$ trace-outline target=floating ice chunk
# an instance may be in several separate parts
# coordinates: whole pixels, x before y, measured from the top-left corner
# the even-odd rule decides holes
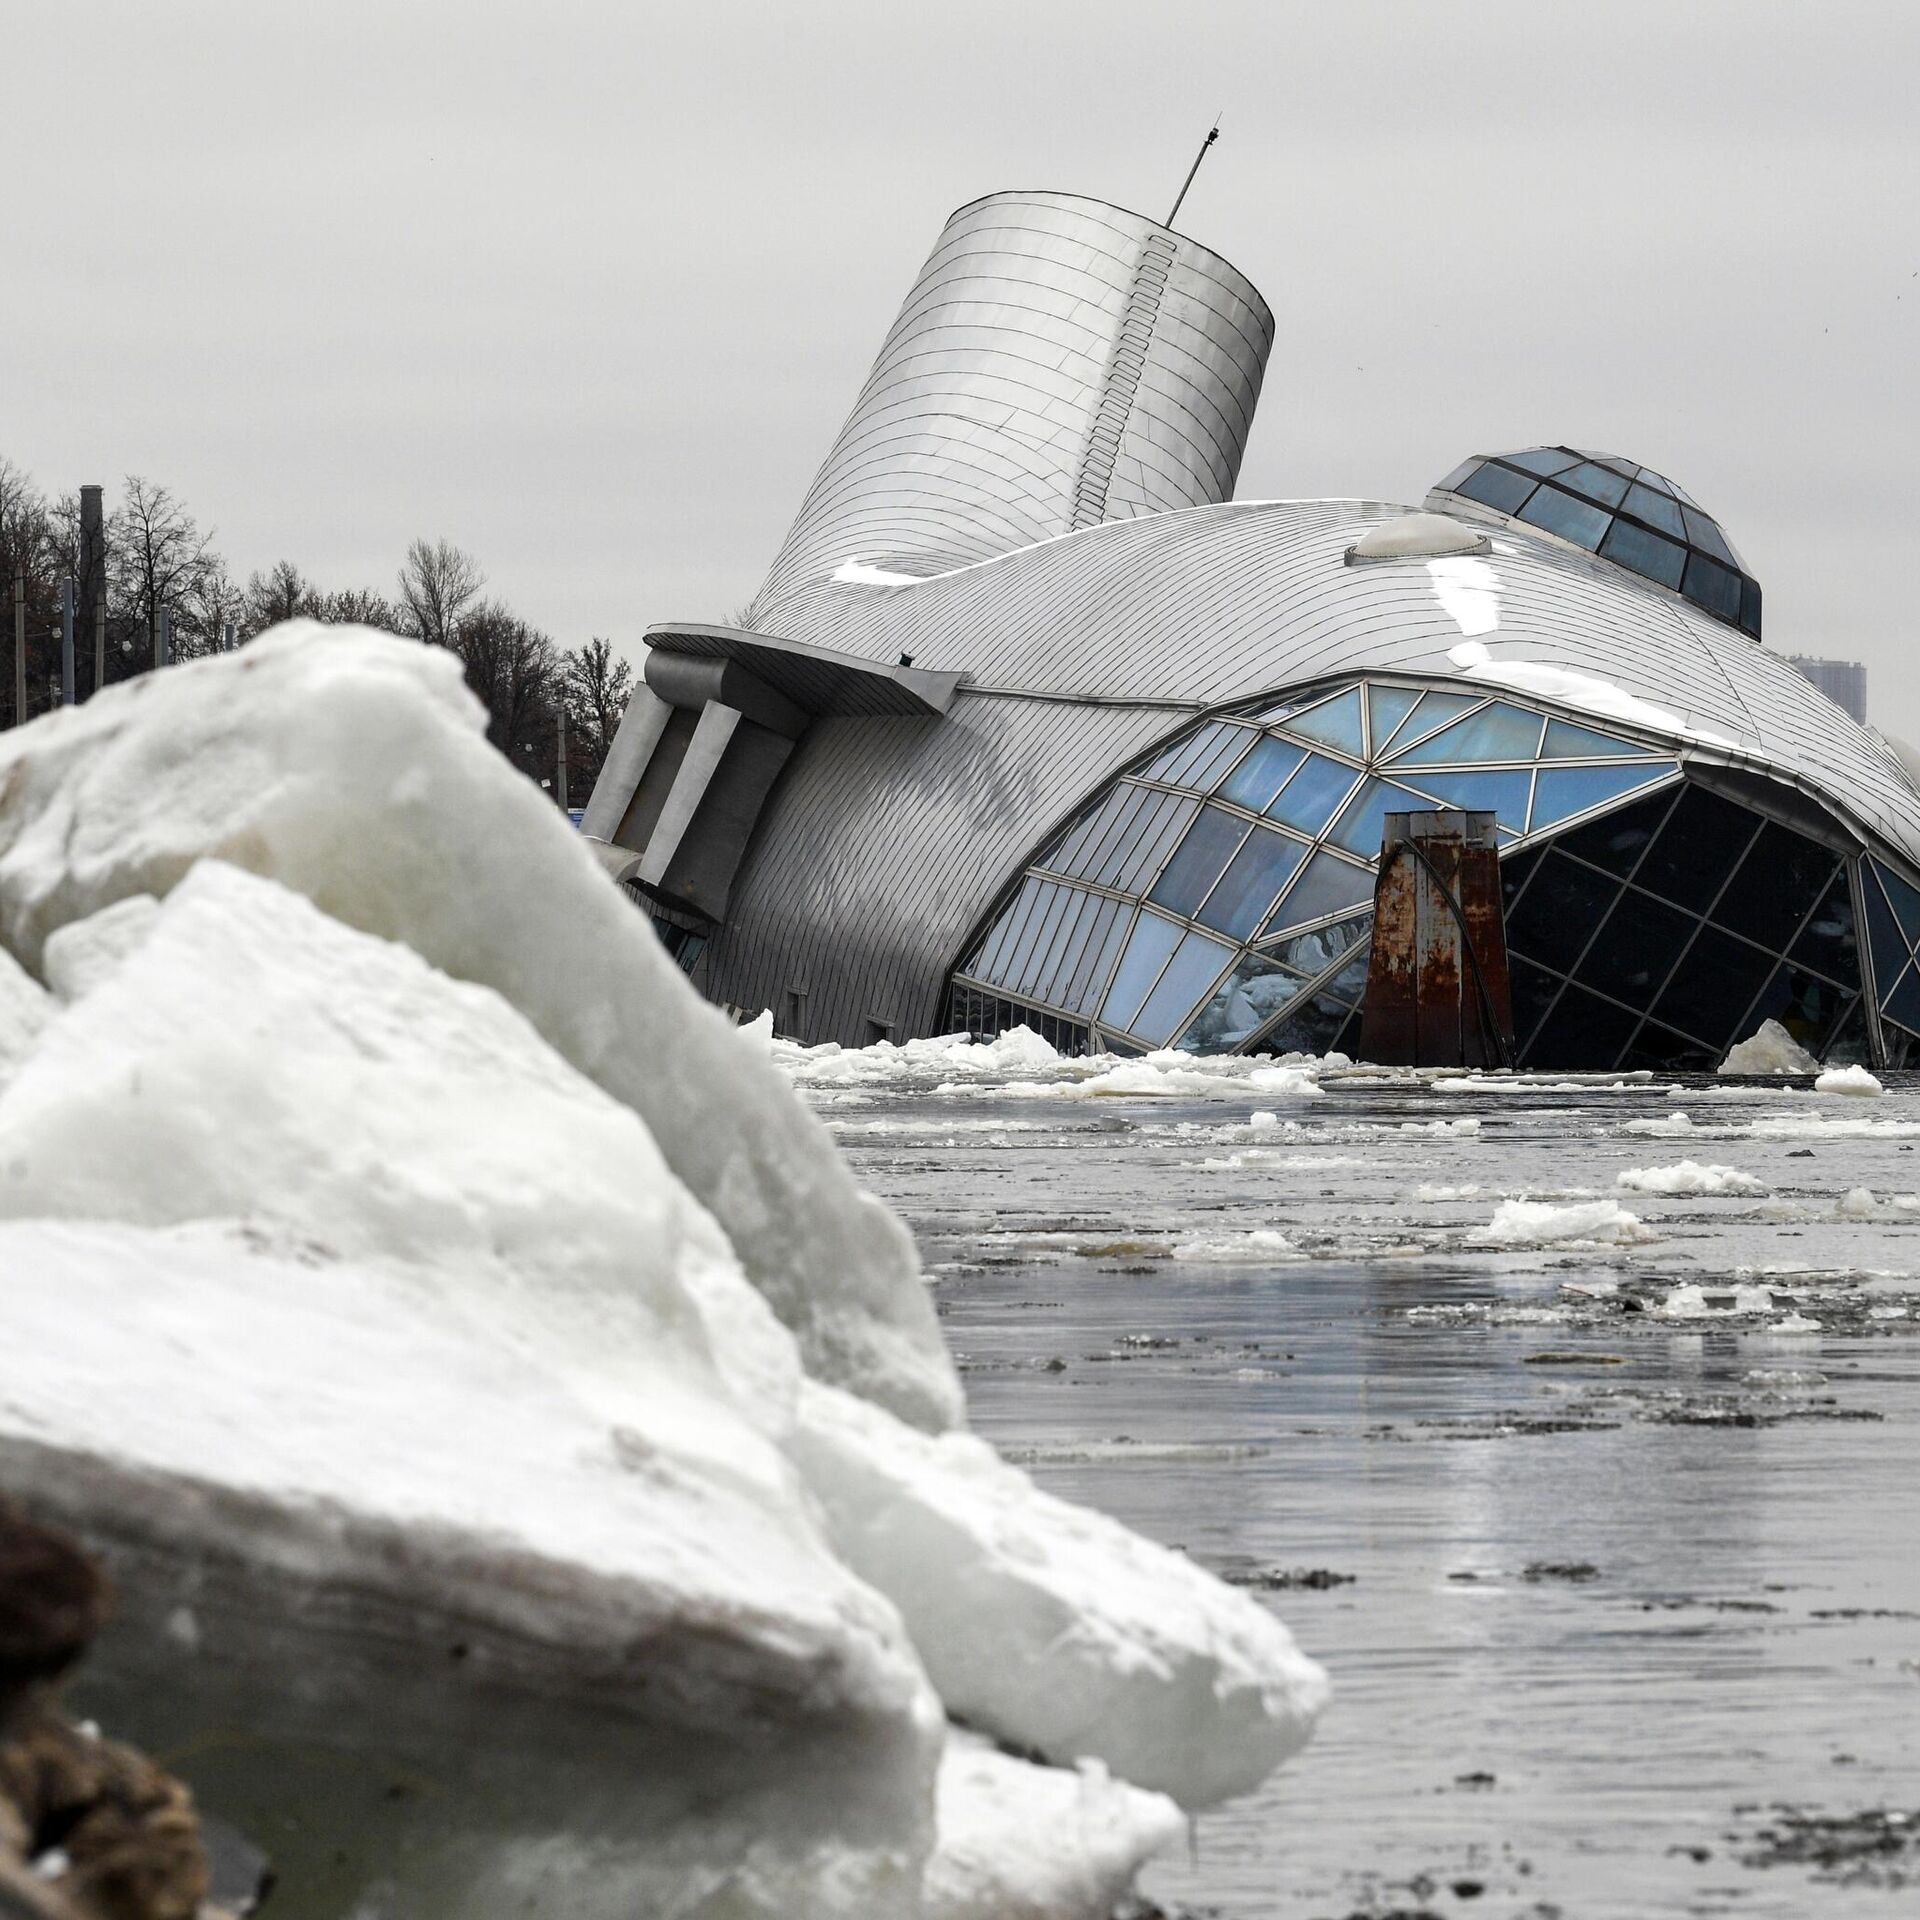
[[[1707,1318],[1725,1314],[1766,1315],[1775,1311],[1773,1291],[1769,1286],[1745,1283],[1711,1286],[1700,1283],[1686,1283],[1673,1287],[1655,1311],[1669,1318],[1682,1319]]]
[[[1416,1202],[1429,1204],[1479,1199],[1485,1190],[1477,1184],[1455,1185],[1442,1185],[1424,1184],[1415,1189],[1414,1196]]]
[[[1814,1089],[1816,1093],[1862,1097],[1880,1096],[1884,1091],[1882,1083],[1864,1066],[1855,1064],[1827,1069],[1818,1075]]]
[[[0,819],[0,940],[32,971],[56,929],[135,893],[166,894],[199,859],[223,858],[305,893],[333,918],[406,944],[449,973],[497,989],[564,1058],[647,1121],[676,1173],[718,1216],[749,1276],[797,1335],[809,1367],[932,1427],[959,1419],[962,1399],[906,1229],[857,1185],[823,1130],[772,1064],[689,988],[648,926],[552,805],[484,740],[484,712],[465,688],[456,656],[385,635],[297,621],[243,649],[110,688],[53,724],[14,729],[0,743],[9,803]]]
[[[1174,1258],[1194,1263],[1233,1264],[1260,1264],[1275,1260],[1291,1260],[1299,1257],[1294,1244],[1278,1231],[1270,1229],[1253,1229],[1248,1232],[1197,1236],[1176,1243],[1171,1250]]]
[[[1809,1074],[1817,1072],[1819,1064],[1778,1021],[1769,1018],[1763,1021],[1754,1034],[1731,1049],[1717,1070],[1721,1074]]]
[[[764,1010],[752,1020],[743,1022],[737,1030],[742,1040],[765,1052],[770,1056],[774,1037],[773,1028],[773,1017],[770,1010]]]
[[[1768,1331],[1775,1334],[1817,1334],[1823,1330],[1820,1323],[1795,1310],[1770,1324]]]
[[[827,1514],[831,1535],[845,1561],[898,1606],[950,1713],[1054,1761],[1098,1758],[1122,1777],[1197,1808],[1250,1789],[1304,1743],[1329,1691],[1323,1671],[1299,1651],[1283,1624],[1257,1602],[1104,1517],[1054,1499],[968,1434],[927,1437],[850,1395],[809,1383],[804,1389],[794,1453]]]
[[[1108,1920],[1126,1895],[1143,1863],[1183,1834],[1187,1821],[1172,1799],[1113,1780],[1098,1762],[1089,1761],[1072,1770],[1037,1766],[999,1751],[976,1735],[952,1732],[938,1774],[935,1851],[925,1870],[923,1920]]]
[[[1692,1134],[1696,1129],[1688,1114],[1682,1110],[1664,1116],[1631,1119],[1622,1123],[1620,1132],[1652,1137],[1684,1137]]]
[[[1486,1227],[1473,1230],[1467,1238],[1485,1244],[1528,1245],[1579,1241],[1624,1243],[1652,1237],[1636,1216],[1608,1198],[1562,1206],[1520,1199],[1503,1200]]]
[[[158,904],[151,895],[139,894],[126,897],[84,919],[67,923],[49,936],[43,955],[43,967],[49,987],[62,1002],[77,999],[113,972],[129,952],[145,938],[157,916]]]
[[[1767,1189],[1762,1181],[1737,1168],[1684,1160],[1669,1166],[1622,1170],[1616,1177],[1616,1184],[1624,1189],[1670,1196],[1738,1194],[1751,1195],[1764,1193]]]
[[[21,968],[4,947],[0,947],[0,1087],[32,1048],[55,1010],[53,1001],[45,989]]]
[[[1838,1217],[1863,1219],[1875,1217],[1880,1211],[1880,1204],[1872,1190],[1864,1186],[1855,1186],[1836,1201],[1834,1211]]]
[[[1324,1092],[1313,1073],[1301,1068],[1289,1066],[1276,1066],[1258,1069],[1248,1076],[1246,1084],[1264,1095],[1313,1099],[1324,1097]]]

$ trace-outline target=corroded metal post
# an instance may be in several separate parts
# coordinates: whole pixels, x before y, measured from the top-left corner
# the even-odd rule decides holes
[[[1495,819],[1492,813],[1437,810],[1387,814],[1384,824],[1361,1044],[1364,1059],[1386,1065],[1480,1067],[1513,1065],[1513,1025]]]

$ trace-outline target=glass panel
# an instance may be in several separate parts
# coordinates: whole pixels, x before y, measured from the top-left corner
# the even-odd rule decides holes
[[[1636,480],[1640,470],[1636,464],[1611,455],[1599,455],[1589,453],[1589,460],[1629,481]]]
[[[1519,1048],[1523,1053],[1545,1017],[1562,985],[1560,979],[1525,961],[1515,958],[1510,961],[1510,978],[1516,1040]]]
[[[1233,947],[1198,932],[1188,932],[1175,951],[1159,981],[1138,1014],[1128,1024],[1134,1035],[1156,1046],[1165,1044],[1177,1027],[1181,1026],[1233,957]]]
[[[1500,864],[1504,903],[1503,910],[1510,914],[1527,881],[1538,866],[1543,856],[1542,850],[1534,849],[1502,858]]]
[[[1396,766],[1411,768],[1417,765],[1497,760],[1531,760],[1536,757],[1541,740],[1542,716],[1499,701],[1438,732],[1396,758]]]
[[[1485,465],[1458,484],[1457,490],[1462,496],[1479,502],[1503,513],[1513,513],[1536,488],[1532,479],[1501,467]]]
[[[1624,876],[1634,871],[1658,828],[1672,809],[1673,794],[1664,792],[1572,830],[1555,842],[1559,849],[1606,870]],[[1540,798],[1536,792],[1536,811]]]
[[[1692,911],[1704,913],[1751,843],[1760,823],[1750,811],[1690,783],[1682,788],[1680,797],[1661,834],[1634,876],[1636,883]]]
[[[1172,785],[1207,785],[1223,760],[1245,745],[1249,736],[1246,728],[1215,722],[1183,741],[1176,743],[1150,763],[1140,777],[1160,780]]]
[[[1877,990],[1883,999],[1908,962],[1908,945],[1876,880],[1877,863],[1869,861],[1862,877],[1866,921]]]
[[[1791,959],[1857,991],[1860,984],[1859,958],[1851,892],[1847,873],[1844,867],[1790,952]]]
[[[1762,629],[1762,591],[1758,582],[1748,576],[1743,576],[1741,583],[1741,603],[1739,622],[1741,629],[1756,639],[1760,637]]]
[[[1260,1042],[1262,1052],[1277,1055],[1285,1053],[1323,1054],[1333,1048],[1352,1019],[1351,1009],[1343,1002],[1322,993],[1304,1004],[1283,1021],[1275,1031]]]
[[[1071,888],[1061,890],[1063,909],[1054,925],[1045,933],[1034,963],[1030,965],[1022,982],[1009,984],[1009,990],[1029,995],[1038,1002],[1052,1004],[1057,1001],[1056,988],[1064,984],[1085,945],[1104,915],[1102,911],[1116,904]]]
[[[1362,857],[1375,858],[1380,852],[1384,817],[1391,811],[1431,810],[1431,803],[1420,796],[1390,782],[1370,779],[1365,782],[1344,811],[1328,838]]]
[[[1304,749],[1270,737],[1263,738],[1239,764],[1220,790],[1220,797],[1258,812],[1265,810],[1287,779],[1306,757]]]
[[[1738,575],[1696,552],[1690,557],[1682,587],[1685,596],[1710,614],[1730,623],[1736,622],[1740,604],[1740,583]]]
[[[1781,954],[1804,920],[1829,887],[1839,863],[1833,851],[1770,821],[1712,911],[1713,920]]]
[[[1131,912],[1116,902],[1101,902],[1106,911],[1096,923],[1082,949],[1080,958],[1059,991],[1056,1003],[1076,1013],[1092,1014],[1132,920]]]
[[[1184,795],[1154,794],[1128,834],[1116,840],[1098,870],[1091,877],[1122,892],[1134,894],[1146,888],[1198,811],[1198,802]]]
[[[1057,919],[1067,891],[1050,882],[1035,882],[1031,911],[1027,914],[1007,959],[993,977],[997,984],[1007,985],[1011,991],[1024,991],[1020,985],[1031,971],[1034,958],[1049,927]]]
[[[1504,454],[1498,457],[1506,463],[1540,475],[1550,475],[1562,472],[1578,464],[1578,456],[1560,448],[1554,447]]]
[[[1689,543],[1737,570],[1739,563],[1715,522],[1705,514],[1690,507],[1682,508]]]
[[[1687,559],[1686,548],[1622,519],[1616,519],[1599,549],[1602,556],[1669,588],[1680,588]]]
[[[1244,820],[1220,807],[1209,804],[1203,808],[1149,896],[1153,902],[1189,918],[1220,877],[1248,829]]]
[[[1102,1021],[1123,1030],[1129,1027],[1171,952],[1180,942],[1184,930],[1169,920],[1142,912],[1131,935],[1101,1010]]]
[[[1623,892],[1579,966],[1575,978],[1584,985],[1631,1005],[1645,1008],[1662,985],[1700,922],[1672,907],[1631,889]]]
[[[1628,491],[1628,480],[1613,470],[1590,463],[1583,463],[1558,476],[1558,483],[1608,507],[1619,506]]]
[[[1872,863],[1886,891],[1887,897],[1910,943],[1920,944],[1920,893],[1889,868],[1876,861]]]
[[[971,970],[988,979],[998,979],[1032,912],[1043,883],[1032,878],[1023,882],[1018,894],[990,931],[984,942]]]
[[[1541,768],[1537,780],[1530,829],[1537,831],[1668,774],[1672,769],[1667,764],[1652,767],[1638,766]]]
[[[1663,489],[1656,490],[1643,474],[1642,482],[1629,488],[1624,503],[1626,510],[1637,515],[1662,531],[1684,542],[1686,531],[1679,506]]]
[[[1589,937],[1612,904],[1620,883],[1550,852],[1526,890],[1507,928],[1509,948],[1557,972],[1570,973]]]
[[[1277,924],[1292,927],[1371,900],[1374,888],[1373,872],[1352,865],[1323,850],[1313,856],[1288,892]]]
[[[1444,692],[1430,692],[1422,695],[1410,718],[1400,730],[1395,750],[1402,750],[1424,735],[1467,712],[1479,703],[1477,697]]]
[[[1817,1058],[1824,1052],[1826,1039],[1853,1005],[1856,996],[1787,963],[1780,966],[1752,1008],[1745,1025],[1750,1033],[1766,1018],[1777,1020],[1797,1041]]]
[[[1824,1058],[1826,1065],[1871,1064],[1871,1050],[1867,1027],[1864,1001],[1856,1001],[1828,1041]]]
[[[1664,1073],[1687,1072],[1710,1072],[1716,1067],[1724,1051],[1693,1040],[1649,1020],[1639,1030],[1621,1063],[1627,1069],[1650,1069]]]
[[[1884,1009],[1889,1016],[1910,1030],[1920,1031],[1920,971],[1910,964],[1883,1002]]]
[[[1565,1070],[1605,1070],[1617,1065],[1638,1024],[1641,1016],[1570,985],[1565,989],[1523,1058],[1524,1065]]]
[[[1772,957],[1709,925],[1703,928],[1651,1010],[1658,1021],[1702,1041],[1722,1055],[1737,1040],[1749,1035],[1757,1023],[1746,1019],[1747,1010],[1773,965]]]
[[[1452,773],[1423,773],[1416,776],[1421,789],[1446,806],[1495,813],[1498,822],[1521,834],[1526,831],[1529,794],[1533,779],[1530,769],[1488,770]]]
[[[1305,982],[1262,955],[1247,954],[1215,991],[1177,1042],[1187,1051],[1217,1051],[1239,1047],[1297,996]]]
[[[1358,776],[1352,769],[1317,754],[1310,754],[1280,795],[1267,809],[1268,815],[1309,835],[1317,835],[1353,786]]]
[[[1669,495],[1673,490],[1669,482],[1663,477],[1643,467],[1638,476],[1638,485],[1654,490],[1661,495]]]
[[[1308,847],[1268,828],[1256,826],[1234,856],[1221,879],[1195,917],[1207,925],[1242,941],[1251,937],[1306,854]]]
[[[1463,462],[1435,484],[1434,491],[1453,491],[1457,489],[1458,483],[1475,470],[1482,462],[1476,457]]]
[[[1608,527],[1611,517],[1605,510],[1557,492],[1552,487],[1542,485],[1521,511],[1518,517],[1588,549],[1595,549]]]
[[[1371,927],[1371,916],[1361,916],[1291,937],[1269,949],[1273,957],[1303,975],[1317,977],[1354,943],[1367,935]]]
[[[1082,877],[1094,872],[1122,834],[1136,822],[1141,811],[1153,797],[1149,790],[1123,783],[1110,790],[1094,808],[1088,809],[1051,850],[1043,854],[1038,864],[1060,872]]]
[[[1358,756],[1362,754],[1361,690],[1356,687],[1323,704],[1295,715],[1286,722],[1289,732]]]
[[[1211,789],[1257,737],[1250,728],[1238,726],[1223,726],[1217,730],[1210,746],[1198,756],[1187,778],[1186,784],[1203,791]]]
[[[1418,703],[1421,696],[1416,689],[1370,684],[1367,691],[1372,755],[1378,758],[1385,750],[1386,744],[1399,724]]]
[[[1547,760],[1644,755],[1652,751],[1646,747],[1578,725],[1559,720],[1551,720],[1548,725],[1541,757]]]

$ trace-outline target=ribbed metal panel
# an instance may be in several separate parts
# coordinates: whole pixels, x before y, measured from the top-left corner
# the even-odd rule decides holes
[[[1890,750],[1814,690],[1786,661],[1653,587],[1556,543],[1504,530],[1486,562],[1402,560],[1347,568],[1343,554],[1364,529],[1407,509],[1379,503],[1320,501],[1235,504],[1111,523],[906,587],[817,584],[787,601],[778,631],[888,662],[909,651],[920,669],[971,672],[944,722],[818,721],[793,758],[761,821],[709,960],[715,997],[746,1006],[782,1006],[785,988],[808,989],[809,1038],[865,1039],[868,1019],[892,1020],[901,1036],[933,1027],[943,974],[989,904],[1082,802],[1125,765],[1202,709],[1359,668],[1398,669],[1484,686],[1448,655],[1477,638],[1495,661],[1567,669],[1679,714],[1687,727],[1723,736],[1728,746],[1680,737],[1683,755],[1758,771],[1806,789],[1920,869],[1920,803]]]
[[[918,577],[1007,553],[1085,525],[1229,499],[1245,446],[1273,332],[1270,310],[1251,284],[1219,256],[1143,217],[1092,199],[1028,190],[991,195],[953,214],[884,342],[867,383],[808,494],[751,612],[752,624],[783,632],[786,599],[852,561]]]

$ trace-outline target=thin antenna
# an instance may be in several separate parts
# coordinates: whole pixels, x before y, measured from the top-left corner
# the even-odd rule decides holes
[[[1201,145],[1164,225],[1170,229],[1190,188],[1209,147],[1218,139],[1221,114],[1216,114],[1214,122]]]

